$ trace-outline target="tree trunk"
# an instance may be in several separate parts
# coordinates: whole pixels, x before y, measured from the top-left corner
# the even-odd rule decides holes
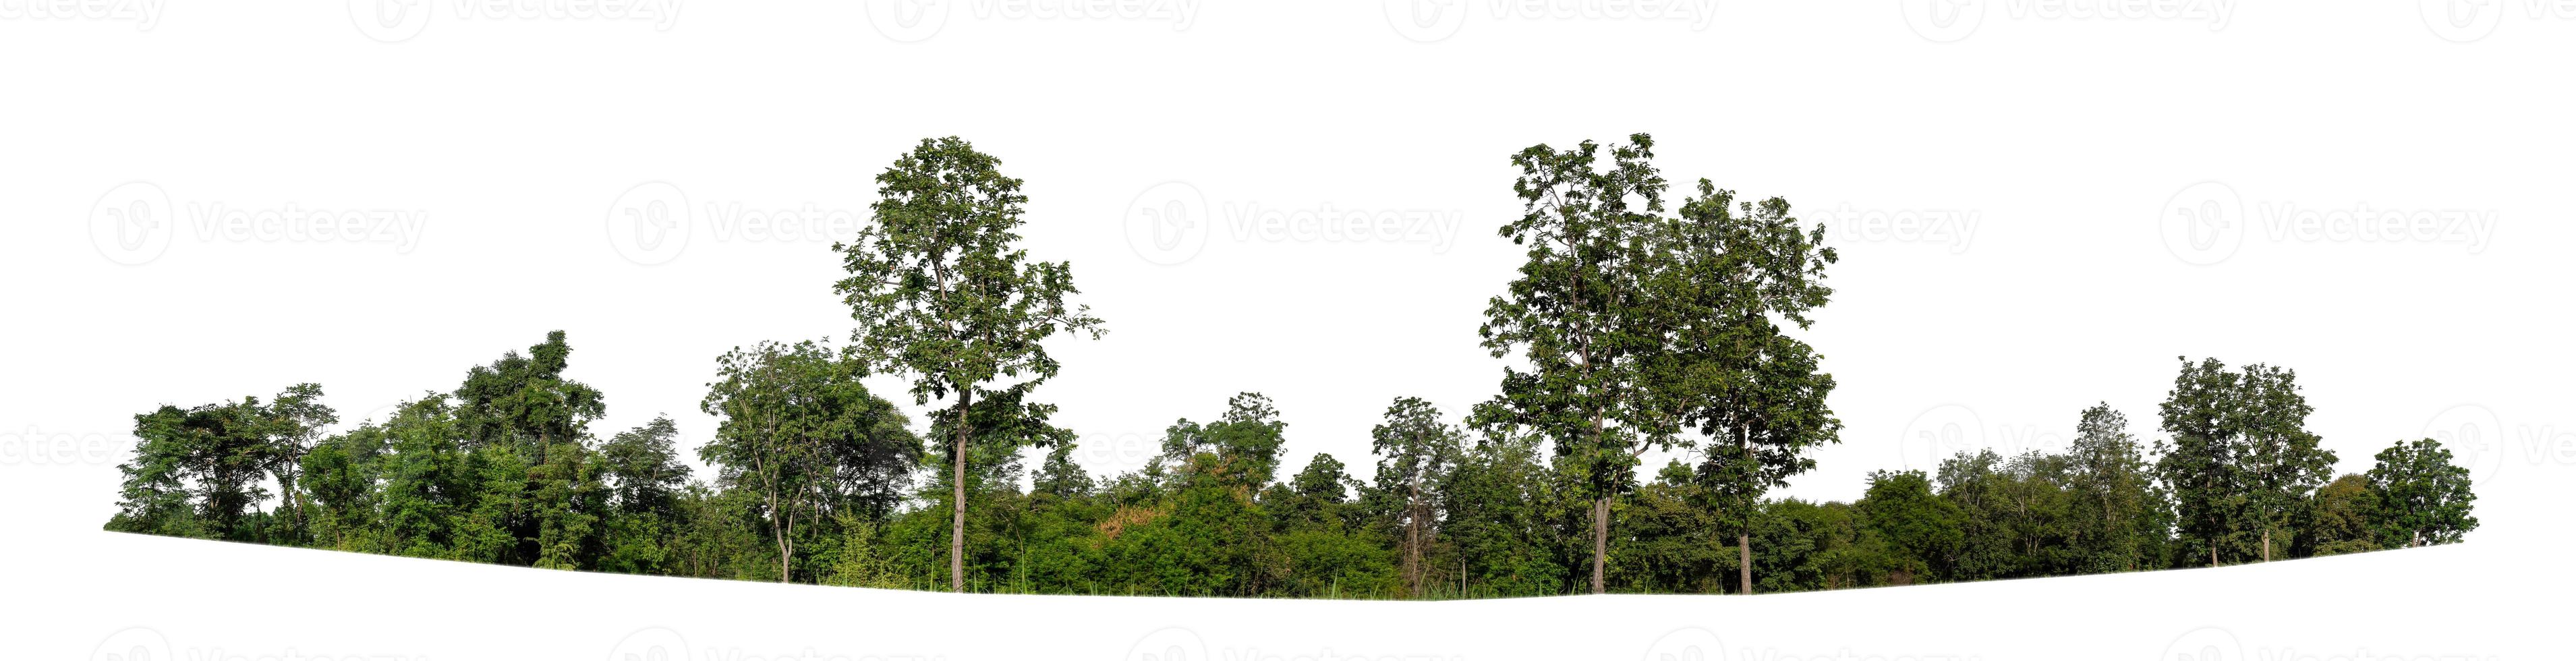
[[[1751,567],[1752,562],[1749,541],[1749,531],[1758,502],[1758,496],[1746,504],[1744,528],[1739,530],[1739,566],[1740,594],[1747,595],[1753,594],[1753,587]],[[1748,459],[1752,456],[1750,445],[1750,430],[1739,423],[1740,446]]]
[[[787,530],[792,527],[792,515],[777,511],[773,505],[773,530],[781,553],[780,580],[782,584],[791,582],[792,543]]]
[[[1417,598],[1421,596],[1424,571],[1422,564],[1423,548],[1422,529],[1424,522],[1424,512],[1418,476],[1410,486],[1411,494],[1407,509],[1407,553],[1405,559],[1405,568],[1408,594]]]
[[[950,563],[952,592],[963,592],[962,554],[964,549],[966,488],[964,483],[969,433],[968,416],[971,399],[971,385],[959,388],[959,400],[956,410],[952,465],[952,542],[950,552]]]
[[[2268,562],[2271,560],[2271,532],[2267,524],[2262,533],[2263,555],[2263,561]]]
[[[1739,542],[1740,594],[1747,595],[1753,594],[1753,588],[1751,566],[1752,561],[1750,550],[1748,532],[1739,532]]]
[[[1596,498],[1593,517],[1594,539],[1592,565],[1591,588],[1593,595],[1606,593],[1605,580],[1607,541],[1611,508],[1611,497],[1604,495]]]

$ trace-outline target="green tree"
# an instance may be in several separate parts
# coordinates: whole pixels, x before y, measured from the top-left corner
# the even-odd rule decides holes
[[[1963,515],[1959,507],[1935,492],[1929,479],[1920,471],[1875,471],[1870,476],[1870,484],[1864,496],[1855,506],[1865,526],[1886,543],[1892,556],[1887,566],[1899,576],[1896,582],[1903,583],[1950,575],[1956,566],[1956,555],[1966,539],[1959,523]]]
[[[689,477],[689,468],[681,462],[675,443],[678,432],[675,423],[666,416],[658,416],[646,424],[618,434],[601,443],[596,454],[599,472],[609,491],[600,570],[634,573],[667,573],[669,550],[683,523],[682,490]]]
[[[835,284],[857,323],[854,354],[868,369],[910,374],[917,405],[935,398],[952,399],[953,434],[946,438],[952,465],[950,588],[963,592],[967,453],[974,431],[968,419],[972,402],[1007,391],[1016,397],[1059,372],[1059,363],[1045,351],[1043,341],[1060,331],[1101,335],[1101,322],[1084,307],[1068,307],[1064,298],[1076,292],[1068,263],[1031,261],[1017,244],[1026,200],[1020,180],[1000,175],[995,158],[974,150],[965,140],[951,137],[923,141],[876,178],[882,199],[874,205],[874,221],[851,243],[835,244],[849,276]]]
[[[1437,535],[1438,497],[1434,490],[1445,480],[1460,456],[1463,434],[1443,421],[1437,408],[1418,397],[1397,398],[1384,413],[1384,421],[1372,429],[1373,448],[1378,457],[1376,488],[1396,495],[1399,505],[1393,514],[1402,531],[1404,584],[1408,595],[1423,594],[1425,550]]]
[[[2398,548],[2453,543],[2478,526],[2478,520],[2471,514],[2475,498],[2468,469],[2454,463],[2452,453],[2430,438],[2414,441],[2399,441],[2376,455],[2374,467],[2366,475],[2376,507],[2375,526],[2381,548]]]
[[[1647,383],[1660,385],[1647,394],[1669,403],[1683,423],[1694,426],[1709,438],[1698,476],[1709,486],[1704,491],[1737,531],[1739,589],[1752,590],[1751,516],[1764,492],[1815,466],[1807,451],[1837,441],[1841,424],[1825,401],[1836,384],[1810,346],[1783,333],[1782,322],[1810,328],[1809,312],[1827,302],[1833,290],[1823,284],[1825,266],[1838,260],[1835,250],[1822,246],[1824,226],[1802,227],[1783,198],[1737,203],[1733,194],[1702,178],[1697,193],[1660,232],[1662,263],[1651,278],[1650,308],[1665,328],[1666,349],[1647,356]]]
[[[2246,445],[2244,464],[2250,508],[2258,530],[2262,560],[2271,560],[2275,532],[2283,529],[2314,490],[2327,480],[2337,459],[2334,453],[2320,447],[2320,437],[2305,429],[2306,418],[2314,411],[2297,388],[2295,371],[2258,364],[2243,368],[2239,432]]]
[[[2244,466],[2249,449],[2240,433],[2242,377],[2227,370],[2222,362],[2210,357],[2196,364],[2182,358],[2181,370],[2161,407],[2162,427],[2172,438],[2157,441],[2157,475],[2174,494],[2181,537],[2205,547],[2211,567],[2221,563],[2222,547],[2233,547],[2241,539],[2240,524],[2249,518],[2248,492],[2251,481]]]
[[[298,489],[302,459],[324,435],[325,428],[339,421],[333,409],[321,403],[322,389],[318,384],[303,383],[291,386],[274,397],[265,410],[269,436],[273,446],[267,454],[268,469],[279,485],[281,511],[287,518],[285,533],[291,541],[300,542],[310,538],[305,513],[304,493]]]
[[[718,468],[718,482],[730,489],[743,489],[755,494],[757,515],[766,523],[775,549],[779,582],[792,581],[800,516],[812,525],[851,505],[851,494],[881,493],[900,486],[888,486],[919,453],[919,439],[906,429],[907,419],[888,402],[869,393],[861,383],[857,364],[835,358],[827,348],[810,340],[789,345],[765,341],[748,350],[738,348],[719,358],[718,378],[701,404],[702,411],[721,418],[714,438],[699,449],[701,459]],[[883,462],[884,466],[850,466],[852,460]]]
[[[2305,429],[2305,419],[2313,410],[2298,391],[2294,371],[2255,363],[2232,373],[2214,357],[2195,364],[2186,359],[2162,409],[2165,430],[2173,436],[2169,445],[2159,443],[2158,473],[2175,495],[2183,535],[2207,545],[2211,566],[2221,563],[2221,549],[2252,545],[2259,560],[2270,560],[2274,533],[2288,523],[2311,492],[2329,476],[2336,456],[2319,446],[2319,437]]]
[[[1652,137],[1637,133],[1627,144],[1613,147],[1605,165],[1598,144],[1588,140],[1568,151],[1537,144],[1511,159],[1522,172],[1514,187],[1525,212],[1498,232],[1526,250],[1526,260],[1504,294],[1490,299],[1480,331],[1484,347],[1498,359],[1518,350],[1528,369],[1506,367],[1500,394],[1477,413],[1483,420],[1533,429],[1555,442],[1557,453],[1582,475],[1581,493],[1590,500],[1592,592],[1604,592],[1612,504],[1617,495],[1635,487],[1635,469],[1642,453],[1675,443],[1674,422],[1643,398],[1641,361],[1662,345],[1657,320],[1645,306],[1645,281],[1657,258],[1650,244],[1666,183],[1651,165]]]
[[[2359,474],[2345,474],[2319,488],[2315,495],[2302,528],[2302,546],[2308,555],[2318,556],[2335,555],[2378,550],[2377,533],[2372,527],[2377,508],[2377,501],[2368,478]]]
[[[2072,541],[2081,572],[2131,571],[2148,568],[2150,562],[2161,556],[2162,539],[2169,524],[2170,500],[2156,483],[2151,464],[2143,454],[2143,445],[2127,431],[2127,417],[2103,402],[2082,411],[2066,457],[2066,477],[2076,529]]]

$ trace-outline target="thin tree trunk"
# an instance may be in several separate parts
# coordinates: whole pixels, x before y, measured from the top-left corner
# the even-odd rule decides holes
[[[2271,532],[2267,524],[2262,533],[2263,555],[2263,561],[2268,562],[2271,560]]]
[[[969,434],[968,419],[972,385],[959,388],[959,402],[956,410],[952,470],[952,542],[950,552],[950,563],[952,592],[963,592],[962,556],[964,548],[966,491],[964,482]]]
[[[1594,539],[1592,563],[1591,587],[1593,595],[1606,593],[1605,579],[1607,540],[1611,507],[1611,497],[1604,495],[1596,498],[1594,509]]]
[[[1740,594],[1749,595],[1754,593],[1751,568],[1752,560],[1749,543],[1749,533],[1739,532]]]
[[[787,529],[792,527],[792,514],[781,512],[773,507],[773,512],[779,512],[773,516],[773,530],[781,553],[780,583],[791,583],[792,543]]]
[[[1744,528],[1739,530],[1739,566],[1740,594],[1747,595],[1753,594],[1749,532],[1754,513],[1753,509],[1759,506],[1753,502],[1746,502],[1746,507]],[[1749,429],[1740,429],[1739,433],[1740,445],[1747,458],[1751,457]]]

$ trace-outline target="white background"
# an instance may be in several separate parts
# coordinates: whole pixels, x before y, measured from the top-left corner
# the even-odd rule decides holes
[[[492,6],[441,0],[217,6],[0,0],[0,56],[11,66],[0,111],[0,328],[0,486],[10,502],[0,642],[55,659],[109,648],[138,625],[186,654],[387,654],[444,658],[597,656],[648,624],[686,634],[695,653],[1114,657],[1162,625],[1187,627],[1217,654],[1636,657],[1677,626],[1708,626],[1730,658],[1851,654],[2061,658],[2072,643],[2101,658],[2147,658],[2200,625],[2225,626],[2246,654],[2515,655],[2550,649],[2520,596],[2564,579],[2541,554],[2563,546],[2576,456],[2566,305],[2571,126],[2562,64],[2576,49],[2576,3],[2521,0],[2285,6],[2195,1],[1748,3],[1397,3],[1001,2],[608,5],[562,0]],[[718,353],[760,340],[847,337],[831,246],[874,199],[872,176],[921,137],[962,135],[1027,182],[1032,256],[1067,261],[1109,336],[1054,344],[1067,369],[1040,392],[1082,438],[1084,465],[1103,475],[1139,467],[1174,418],[1209,419],[1238,390],[1271,394],[1289,422],[1288,470],[1320,451],[1365,466],[1368,430],[1393,396],[1424,396],[1454,416],[1493,392],[1503,364],[1476,345],[1476,324],[1520,257],[1493,229],[1516,213],[1510,153],[1643,131],[1679,194],[1701,176],[1753,198],[1781,195],[1832,231],[1834,299],[1808,334],[1841,384],[1831,400],[1848,429],[1785,494],[1850,500],[1873,469],[1916,468],[1959,448],[2059,448],[2085,405],[2108,401],[2147,439],[2180,355],[2294,367],[2344,472],[2398,438],[2441,437],[2476,471],[2482,526],[2464,547],[2254,568],[1775,597],[1574,599],[1440,605],[973,598],[561,574],[104,534],[134,414],[322,383],[347,422],[375,417],[555,328],[570,332],[574,376],[608,393],[602,436],[670,413],[692,447],[714,427],[696,408]],[[1391,220],[1383,234],[1318,221],[1318,212]],[[819,217],[782,232],[746,217]],[[2448,620],[2352,627],[2428,611]]]

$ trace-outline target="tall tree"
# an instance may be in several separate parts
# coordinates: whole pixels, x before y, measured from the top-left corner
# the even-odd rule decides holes
[[[2157,441],[2157,475],[2173,493],[2177,507],[2178,529],[2183,537],[2204,545],[2211,567],[2221,563],[2222,547],[2237,541],[2239,524],[2248,518],[2247,485],[2249,481],[2243,463],[2248,452],[2239,431],[2241,378],[2213,357],[2197,363],[2182,358],[2181,370],[2161,407],[2162,428],[2171,438]]]
[[[2194,364],[2186,359],[2162,409],[2165,430],[2173,435],[2169,445],[2160,441],[2158,471],[2176,497],[2184,535],[2206,543],[2212,567],[2221,562],[2221,548],[2251,542],[2259,559],[2270,560],[2274,532],[2283,528],[2315,489],[2328,478],[2336,456],[2319,446],[2319,437],[2305,429],[2305,419],[2313,410],[2298,391],[2293,370],[2252,363],[2233,373],[2213,357]]]
[[[268,456],[268,469],[278,483],[280,492],[280,509],[287,519],[285,533],[299,543],[307,536],[304,492],[298,489],[298,480],[303,458],[324,435],[325,428],[339,421],[333,409],[321,403],[322,389],[317,383],[303,383],[291,386],[274,397],[265,411],[270,428],[267,433],[273,444]]]
[[[1374,452],[1379,456],[1376,488],[1395,495],[1399,502],[1396,517],[1402,531],[1404,577],[1408,594],[1423,595],[1425,548],[1436,534],[1438,494],[1433,491],[1446,479],[1460,457],[1463,434],[1442,420],[1437,408],[1420,398],[1402,397],[1395,400],[1385,412],[1384,422],[1372,428]]]
[[[2314,411],[2297,388],[2295,371],[2256,363],[2242,369],[2239,428],[2246,447],[2245,464],[2249,503],[2257,527],[2263,561],[2272,560],[2275,532],[2283,529],[2315,490],[2331,477],[2336,454],[2319,446],[2320,436],[2305,429],[2305,420]]]
[[[1525,212],[1498,232],[1526,250],[1526,260],[1504,294],[1490,299],[1480,331],[1483,346],[1497,359],[1518,351],[1527,368],[1506,367],[1500,395],[1479,408],[1480,420],[1529,428],[1555,441],[1556,451],[1583,475],[1582,492],[1591,502],[1591,591],[1604,592],[1611,508],[1617,495],[1633,488],[1640,454],[1673,445],[1676,434],[1670,417],[1639,397],[1640,360],[1662,346],[1654,318],[1646,308],[1644,280],[1656,261],[1649,243],[1667,184],[1651,164],[1652,138],[1638,133],[1627,144],[1611,147],[1606,164],[1599,145],[1588,140],[1567,151],[1536,144],[1511,158],[1522,173],[1513,186]]]
[[[850,485],[839,480],[848,475],[882,475],[900,471],[847,469],[841,464],[850,457],[916,457],[920,446],[901,411],[865,390],[857,364],[836,359],[826,347],[809,340],[790,345],[766,341],[748,350],[738,348],[719,358],[719,377],[700,406],[704,412],[721,417],[715,438],[698,450],[702,460],[718,467],[720,484],[758,494],[758,512],[768,527],[777,556],[779,581],[792,581],[799,520],[817,524],[841,509],[843,493],[882,491],[884,486]]]
[[[2400,441],[2377,454],[2375,465],[2366,475],[2375,502],[2377,535],[2381,548],[2398,548],[2457,542],[2467,532],[2478,527],[2478,520],[2471,514],[2475,498],[2468,469],[2453,463],[2452,453],[2430,438],[2416,441]]]
[[[1827,302],[1833,290],[1823,284],[1825,266],[1838,260],[1834,249],[1822,245],[1824,226],[1801,227],[1784,198],[1737,203],[1733,194],[1701,179],[1696,193],[1657,234],[1659,262],[1651,273],[1647,308],[1662,328],[1663,350],[1646,355],[1647,396],[1665,403],[1674,416],[1710,437],[1698,475],[1737,530],[1739,585],[1747,595],[1753,590],[1750,520],[1762,493],[1815,466],[1807,453],[1816,446],[1838,442],[1840,423],[1825,400],[1836,384],[1810,346],[1783,333],[1782,322],[1810,328],[1809,312]]]
[[[875,220],[852,242],[834,245],[849,276],[835,284],[857,322],[854,355],[871,370],[909,374],[916,405],[947,398],[956,423],[946,439],[952,466],[950,588],[963,592],[967,454],[973,434],[971,403],[1002,388],[1019,395],[1059,372],[1060,364],[1046,352],[1043,341],[1060,331],[1101,335],[1103,324],[1084,307],[1068,307],[1065,298],[1076,291],[1068,262],[1031,261],[1017,243],[1027,200],[1019,180],[999,174],[996,158],[976,151],[965,140],[952,137],[923,141],[876,178],[882,199],[873,206]]]
[[[2081,555],[2079,567],[2087,571],[2132,571],[2146,568],[2155,554],[2156,543],[2166,526],[2167,499],[2157,487],[2142,445],[2127,430],[2127,416],[2109,407],[2105,401],[2082,411],[2067,454],[2066,477],[2081,528],[2074,539]]]

